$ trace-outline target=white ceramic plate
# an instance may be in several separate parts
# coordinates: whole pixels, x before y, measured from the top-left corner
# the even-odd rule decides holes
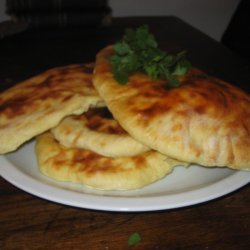
[[[192,205],[211,200],[227,194],[245,185],[250,182],[250,172],[242,171],[235,171],[225,168],[206,168],[193,165],[188,168],[181,167],[176,167],[172,173],[163,179],[144,188],[131,191],[100,191],[87,188],[77,184],[55,181],[41,174],[38,168],[34,152],[34,142],[30,142],[14,153],[11,153],[4,156],[0,156],[0,173],[2,177],[17,187],[36,196],[52,201],[63,204],[78,207],[98,210],[115,211],[148,211],[169,209]]]

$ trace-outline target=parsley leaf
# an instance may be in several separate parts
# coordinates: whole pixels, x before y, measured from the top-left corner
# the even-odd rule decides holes
[[[141,240],[141,235],[140,237],[139,233],[135,232],[136,233],[131,234],[128,239],[128,246],[132,246],[138,244]]]
[[[176,55],[171,55],[165,52],[158,48],[158,45],[153,35],[149,31],[147,26],[142,26],[136,29],[126,29],[122,40],[115,43],[114,48],[114,54],[110,57],[110,61],[115,79],[121,84],[126,84],[128,81],[130,75],[135,72],[138,71],[145,73],[151,77],[156,79],[157,78],[166,79],[169,87],[175,87],[179,86],[178,77],[184,75],[188,72],[191,67],[190,63],[185,57],[186,53],[184,50]]]

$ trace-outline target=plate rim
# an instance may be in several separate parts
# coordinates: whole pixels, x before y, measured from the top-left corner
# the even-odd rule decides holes
[[[246,185],[250,182],[250,172],[246,171],[235,171],[226,178],[207,185],[198,189],[185,191],[181,193],[147,197],[143,196],[138,197],[134,196],[110,196],[86,193],[81,193],[77,191],[62,188],[45,183],[25,173],[9,161],[5,155],[1,155],[0,158],[0,176],[8,182],[20,189],[32,195],[46,200],[64,205],[86,209],[105,211],[122,212],[138,212],[164,210],[179,208],[198,204],[213,200],[226,195]],[[49,195],[43,192],[44,188],[50,190]],[[62,194],[67,196],[68,199],[62,198]],[[209,190],[209,195],[203,195]],[[226,190],[221,186],[227,186]]]

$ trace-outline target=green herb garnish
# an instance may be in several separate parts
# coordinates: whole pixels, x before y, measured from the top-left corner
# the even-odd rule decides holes
[[[131,234],[128,239],[128,246],[132,246],[137,244],[141,241],[141,237],[140,237],[139,233],[135,232],[136,233]]]
[[[114,54],[110,57],[110,61],[112,66],[112,70],[115,78],[120,84],[126,84],[130,75],[135,72],[138,71],[145,73],[154,79],[158,78],[162,79],[166,79],[169,87],[175,87],[179,86],[178,76],[185,75],[191,67],[191,63],[185,59],[186,52],[184,50],[176,55],[172,55],[165,52],[158,48],[158,45],[153,35],[149,31],[147,26],[142,26],[135,30],[131,29],[126,29],[125,33],[121,41],[114,44]]]

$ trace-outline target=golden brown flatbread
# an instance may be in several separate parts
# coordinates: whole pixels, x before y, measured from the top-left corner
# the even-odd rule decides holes
[[[40,170],[43,174],[60,181],[67,181],[82,184],[89,187],[102,190],[126,190],[140,188],[162,178],[171,172],[175,166],[184,164],[180,162],[167,157],[155,151],[151,151],[131,157],[121,157],[115,158],[102,156],[89,150],[74,148],[69,148],[62,145],[56,140],[50,132],[47,132],[37,137],[36,146],[36,153]]]
[[[87,110],[91,106],[105,105],[102,100],[95,90],[92,84],[92,76],[93,64],[86,64],[84,65],[72,65],[51,69],[34,77],[22,82],[0,94],[0,154],[6,153],[15,150],[22,144],[36,135],[41,133],[57,125],[63,117],[72,114],[79,114]]]
[[[151,150],[148,147],[140,143],[135,140],[113,119],[112,115],[108,112],[107,108],[94,108],[90,109],[86,112],[81,115],[73,115],[65,118],[54,128],[51,131],[55,138],[62,144],[67,147],[70,147],[87,149],[102,155],[112,157],[119,157],[134,156],[139,154]]]
[[[112,46],[108,46],[99,52],[96,59],[94,78],[94,84],[97,90],[104,100],[114,117],[127,132],[137,140],[150,147],[162,153],[179,160],[187,162],[200,164],[206,166],[226,166],[235,169],[250,170],[250,96],[241,90],[225,82],[210,76],[205,75],[204,73],[194,68],[184,77],[181,80],[181,85],[176,88],[168,88],[166,82],[162,80],[153,80],[144,74],[138,73],[133,74],[126,85],[120,85],[114,80],[109,59],[110,55],[114,53]]]

